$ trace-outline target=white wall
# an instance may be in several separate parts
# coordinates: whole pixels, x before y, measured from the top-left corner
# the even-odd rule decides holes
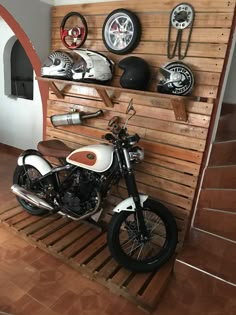
[[[119,1],[123,1],[121,0],[100,0],[102,1],[98,0],[67,0],[69,1],[65,0],[55,0],[53,1],[54,5],[65,5],[76,4],[87,3],[104,2]],[[129,0],[125,0],[127,1]],[[139,1],[141,0],[137,0]]]
[[[226,88],[225,90],[224,97],[223,101],[226,103],[235,104],[236,106],[236,47],[235,49],[236,44],[234,46],[234,52],[232,57],[232,61],[230,67],[229,74],[227,80]],[[234,41],[236,42],[236,40]]]
[[[5,21],[0,18],[0,34],[1,38],[0,45],[0,56],[1,60],[0,65],[0,75],[1,79],[0,90],[0,143],[7,144],[22,149],[35,148],[38,141],[42,140],[42,125],[43,121],[41,97],[39,91],[38,82],[34,80],[34,99],[30,100],[18,98],[13,98],[5,95],[5,88],[5,84],[10,84],[8,76],[8,80],[4,80],[4,72],[8,74],[7,69],[10,65],[10,54],[5,50],[11,48],[16,37]],[[3,61],[4,55],[9,57],[6,63]],[[9,91],[9,85],[6,89],[6,91]]]
[[[8,77],[7,72],[8,62],[3,63],[3,58],[4,48],[6,44],[14,35],[6,23],[0,18],[0,56],[1,60],[0,65],[0,75],[1,79],[0,90],[0,142],[22,149],[32,148],[36,148],[37,142],[43,139],[43,124],[42,103],[37,81],[34,81],[34,100],[19,99],[14,99],[4,94],[9,90],[9,86],[4,88],[4,66],[6,78]],[[0,0],[0,4],[8,11],[19,24],[29,38],[41,62],[45,60],[50,51],[51,31],[51,18],[50,14],[52,1],[50,0],[41,1],[37,0]],[[13,39],[9,47],[14,43]]]
[[[37,0],[0,0],[0,4],[11,14],[20,25],[31,41],[41,61],[44,61],[48,55],[50,50],[51,33],[51,5],[47,3]],[[1,40],[2,38],[2,31],[1,33]]]

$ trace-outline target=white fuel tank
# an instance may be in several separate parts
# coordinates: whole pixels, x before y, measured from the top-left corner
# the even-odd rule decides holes
[[[103,172],[107,170],[111,165],[113,161],[113,153],[114,151],[113,146],[109,145],[99,144],[97,145],[93,145],[85,146],[81,148],[74,150],[66,159],[67,162],[77,166],[97,172]]]

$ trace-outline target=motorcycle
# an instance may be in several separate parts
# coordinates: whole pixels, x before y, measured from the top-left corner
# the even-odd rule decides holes
[[[110,133],[106,133],[104,137],[109,143],[105,144],[88,145],[74,150],[59,140],[50,140],[38,142],[38,150],[26,150],[19,156],[14,173],[12,191],[16,196],[21,206],[29,213],[33,215],[43,215],[48,212],[57,213],[75,220],[91,220],[98,221],[103,209],[103,202],[111,187],[119,182],[122,176],[125,180],[129,197],[121,202],[113,209],[114,213],[107,227],[107,243],[112,256],[120,265],[134,272],[149,272],[157,270],[167,262],[174,254],[177,243],[177,228],[175,220],[171,213],[164,205],[144,194],[138,192],[137,186],[133,169],[133,165],[142,161],[144,157],[144,150],[137,145],[140,139],[139,134],[129,135],[127,129],[128,122],[136,113],[131,100],[125,114],[129,114],[124,125],[120,125],[118,116],[113,117],[109,122]],[[44,156],[55,157],[62,163],[54,168]]]

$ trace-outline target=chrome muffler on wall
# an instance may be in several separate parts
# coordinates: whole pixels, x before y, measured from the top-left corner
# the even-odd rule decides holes
[[[39,198],[38,196],[31,192],[16,184],[15,184],[11,186],[11,189],[14,194],[25,200],[31,204],[40,208],[50,211],[54,210],[54,208],[50,205],[43,199]]]
[[[94,113],[90,113],[86,114],[75,111],[70,113],[54,115],[50,117],[52,123],[54,127],[58,126],[69,125],[73,125],[82,124],[83,120],[96,117],[102,114],[103,114],[103,112],[102,110],[98,110],[98,111]]]

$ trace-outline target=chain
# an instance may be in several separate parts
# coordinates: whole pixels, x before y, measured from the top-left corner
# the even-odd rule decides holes
[[[194,9],[192,12],[192,19],[190,24],[189,22],[190,30],[189,28],[189,33],[185,49],[183,55],[181,54],[182,46],[182,33],[183,29],[178,29],[178,28],[174,26],[178,30],[174,46],[172,53],[170,52],[171,40],[171,29],[173,25],[171,19],[172,14],[176,8],[174,8],[171,13],[170,18],[169,24],[168,37],[167,54],[169,59],[173,59],[176,54],[177,47],[178,45],[178,58],[179,60],[183,60],[186,57],[190,42],[193,26],[195,16]]]

